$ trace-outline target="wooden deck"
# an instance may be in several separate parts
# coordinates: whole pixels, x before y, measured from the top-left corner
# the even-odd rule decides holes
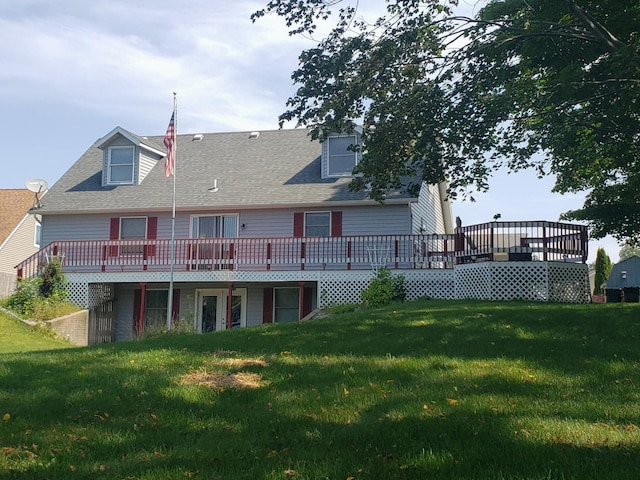
[[[168,271],[173,263],[174,270],[190,271],[223,269],[253,271],[370,269],[383,266],[393,269],[453,268],[454,264],[493,260],[586,262],[588,240],[586,226],[562,223],[541,221],[537,222],[494,222],[463,227],[454,234],[430,235],[385,235],[329,237],[304,237],[176,239],[138,240],[106,240],[54,241],[16,266],[19,278],[28,278],[39,274],[41,267],[53,258],[60,259],[64,272],[103,272]]]

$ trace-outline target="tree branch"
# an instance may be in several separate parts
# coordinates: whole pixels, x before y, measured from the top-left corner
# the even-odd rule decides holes
[[[597,38],[612,52],[616,52],[627,45],[619,40],[600,23],[587,13],[580,8],[575,2],[575,0],[563,0],[567,7],[594,35]]]

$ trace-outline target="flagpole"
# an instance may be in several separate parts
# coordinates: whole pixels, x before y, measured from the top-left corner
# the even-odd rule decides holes
[[[174,121],[172,150],[173,158],[173,183],[172,206],[171,236],[170,253],[170,275],[167,308],[167,321],[166,326],[168,332],[172,329],[173,294],[175,253],[175,219],[176,203],[175,199],[176,195],[176,176],[177,132],[177,101],[176,92],[173,92],[173,121]]]

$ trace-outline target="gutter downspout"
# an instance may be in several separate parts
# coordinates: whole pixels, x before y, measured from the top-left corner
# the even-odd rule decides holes
[[[443,218],[445,229],[445,233],[449,234],[453,234],[454,230],[452,218],[452,209],[451,204],[448,199],[447,189],[449,184],[446,182],[442,182],[438,184],[438,190],[439,194],[440,206]]]

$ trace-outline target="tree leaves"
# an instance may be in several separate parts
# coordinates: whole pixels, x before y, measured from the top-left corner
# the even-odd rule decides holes
[[[637,33],[640,15],[636,0],[497,0],[488,2],[474,19],[454,15],[450,8],[457,2],[442,0],[392,0],[385,3],[385,13],[371,23],[358,16],[357,3],[334,0],[273,1],[251,18],[255,19],[272,12],[284,17],[292,33],[314,33],[316,21],[328,19],[333,7],[338,13],[334,28],[320,43],[300,54],[300,66],[291,76],[298,87],[280,118],[281,122],[294,120],[310,129],[312,137],[322,139],[336,131],[350,133],[361,125],[364,145],[362,160],[356,168],[352,190],[368,189],[370,197],[382,202],[389,190],[402,188],[415,193],[419,182],[448,182],[450,196],[468,198],[474,190],[485,191],[492,172],[503,167],[513,171],[533,167],[540,176],[554,174],[557,180],[554,192],[588,191],[583,209],[567,212],[563,218],[588,222],[595,238],[609,234],[633,242],[640,242],[640,106],[640,37]]]

